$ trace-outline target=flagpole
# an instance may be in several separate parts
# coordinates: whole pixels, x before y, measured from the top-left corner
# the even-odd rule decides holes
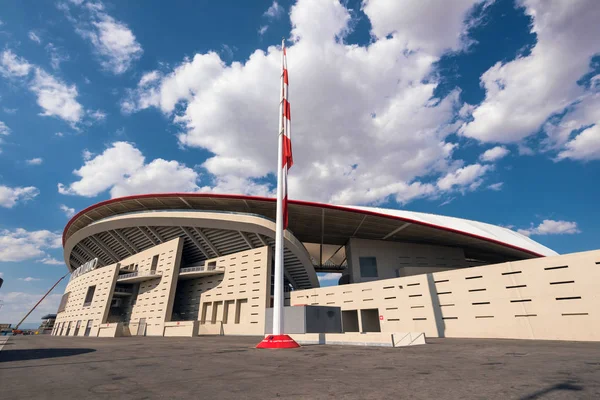
[[[283,234],[283,198],[284,180],[283,149],[283,136],[284,132],[283,123],[283,106],[284,82],[283,69],[282,71],[280,89],[279,119],[278,130],[278,149],[277,168],[278,172],[277,177],[276,212],[275,252],[274,285],[273,324],[273,335],[281,335],[283,332]],[[285,43],[282,39],[282,67],[284,64],[284,53]]]
[[[261,348],[294,348],[301,347],[289,336],[284,334],[284,231],[287,227],[287,173],[293,162],[291,151],[291,122],[290,105],[288,99],[288,78],[285,39],[282,39],[282,68],[280,92],[278,135],[277,181],[276,200],[276,213],[274,269],[273,308],[273,325],[272,334],[265,337],[256,347]]]

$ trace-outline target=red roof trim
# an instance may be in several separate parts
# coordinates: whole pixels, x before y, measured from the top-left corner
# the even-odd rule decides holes
[[[467,236],[524,252],[539,257],[546,257],[536,252],[506,243],[474,234],[450,228],[411,219],[368,211],[321,203],[298,200],[289,200],[288,202],[292,204],[306,206],[323,208],[341,211],[352,212],[368,215],[403,221],[442,230]],[[209,197],[226,199],[245,200],[263,201],[268,202],[276,202],[275,198],[255,196],[224,194],[200,193],[161,193],[157,194],[148,194],[127,196],[103,201],[86,208],[78,213],[70,219],[63,232],[62,241],[64,248],[66,234],[72,223],[86,213],[99,207],[128,200],[132,200],[148,198],[173,197],[196,197],[205,198]]]

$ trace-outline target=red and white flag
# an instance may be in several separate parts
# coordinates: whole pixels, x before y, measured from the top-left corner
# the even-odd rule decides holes
[[[287,178],[287,174],[293,163],[291,139],[291,109],[289,101],[289,79],[287,65],[287,59],[285,43],[283,45],[281,86],[282,88],[280,109],[282,113],[281,118],[280,135],[282,135],[282,152],[281,150],[282,157],[283,181],[282,179],[283,189],[283,230],[287,229],[288,223],[288,209]]]

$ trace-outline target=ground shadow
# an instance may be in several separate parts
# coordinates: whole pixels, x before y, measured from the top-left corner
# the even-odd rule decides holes
[[[546,395],[552,392],[557,391],[582,391],[583,387],[579,385],[574,384],[570,382],[561,382],[563,383],[556,384],[547,388],[540,390],[531,394],[520,398],[522,400],[529,400],[540,399]]]
[[[445,337],[445,324],[441,310],[439,297],[433,276],[431,273],[426,274],[428,287],[431,299],[434,316],[438,337],[443,338]]]
[[[95,352],[95,349],[87,348],[47,348],[45,349],[32,349],[10,350],[4,350],[0,352],[0,363],[2,362],[19,361],[66,357],[93,352]]]

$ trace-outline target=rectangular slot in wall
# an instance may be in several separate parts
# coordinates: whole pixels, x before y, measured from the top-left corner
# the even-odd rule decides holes
[[[511,272],[506,272],[500,274],[502,275],[507,275],[520,274],[523,272],[521,271],[509,271]]]
[[[586,316],[590,314],[586,313],[563,313],[560,315],[565,316]]]
[[[549,267],[544,268],[544,270],[551,270],[564,269],[569,267],[566,265],[563,266]]]
[[[468,291],[470,292],[475,292],[486,291],[486,289],[485,288],[482,288],[478,289],[472,289]]]
[[[465,277],[466,280],[474,279],[478,279],[483,277],[481,276],[471,276],[469,277]]]
[[[529,302],[531,302],[531,299],[519,299],[515,300],[510,300],[511,303]]]
[[[557,297],[556,300],[577,300],[581,299],[581,296],[574,296],[570,297]]]
[[[550,282],[550,285],[568,284],[576,282],[573,280],[569,281],[562,281],[554,282]]]
[[[523,288],[528,286],[524,284],[520,284],[522,285],[518,285],[506,286],[506,289]]]

